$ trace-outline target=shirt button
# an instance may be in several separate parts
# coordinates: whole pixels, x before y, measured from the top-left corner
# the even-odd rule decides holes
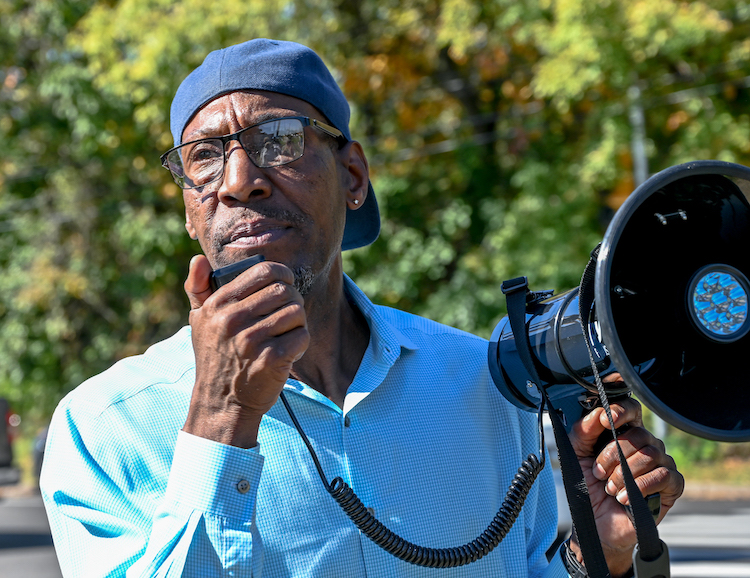
[[[242,494],[243,494],[247,493],[250,489],[250,483],[246,480],[243,479],[237,483],[237,490]]]
[[[345,415],[344,423],[345,427],[350,427],[351,423],[351,419],[349,415],[347,415],[346,417]]]

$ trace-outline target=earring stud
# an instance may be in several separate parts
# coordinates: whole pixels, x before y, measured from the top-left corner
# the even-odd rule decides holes
[[[359,201],[358,199],[354,199],[353,202],[355,206],[358,205],[359,205]]]

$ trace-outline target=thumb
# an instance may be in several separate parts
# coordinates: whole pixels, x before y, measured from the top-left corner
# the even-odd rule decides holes
[[[200,308],[208,297],[212,294],[209,282],[210,275],[212,270],[207,258],[203,255],[196,255],[190,260],[188,276],[184,284],[184,289],[188,297],[190,304],[192,310]]]
[[[569,438],[574,449],[579,458],[593,455],[593,449],[600,436],[605,430],[602,415],[604,412],[603,408],[597,407],[575,423],[569,433]]]

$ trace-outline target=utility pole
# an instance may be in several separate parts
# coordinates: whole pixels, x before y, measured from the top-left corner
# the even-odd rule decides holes
[[[648,162],[645,149],[646,130],[645,129],[645,116],[641,100],[641,92],[637,82],[628,89],[629,109],[629,119],[632,131],[631,142],[631,151],[633,162],[633,176],[636,187],[642,184],[648,177]]]

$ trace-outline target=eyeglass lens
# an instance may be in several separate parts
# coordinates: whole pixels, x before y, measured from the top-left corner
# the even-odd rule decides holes
[[[301,157],[304,151],[304,134],[302,122],[294,117],[285,119],[276,119],[246,128],[232,136],[237,139],[253,163],[260,168],[267,168],[287,164]],[[225,142],[232,139],[226,137],[205,139],[186,144],[171,151],[166,158],[168,167],[178,184],[183,188],[193,188],[207,185],[222,177],[225,163],[224,152]]]

